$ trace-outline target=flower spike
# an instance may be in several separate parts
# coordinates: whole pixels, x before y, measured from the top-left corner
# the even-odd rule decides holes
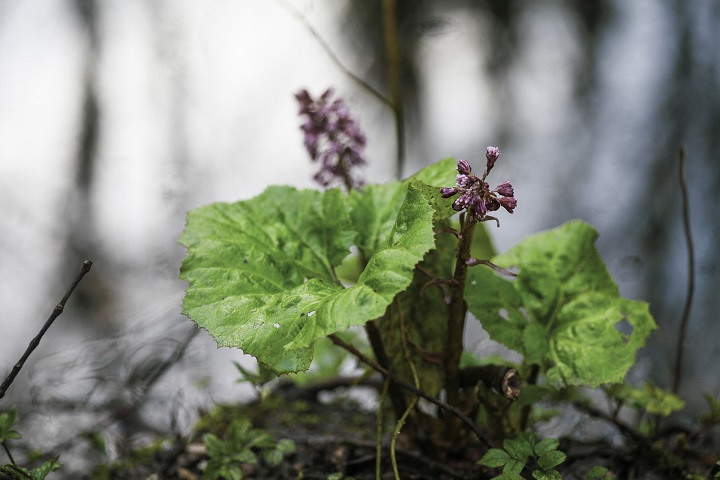
[[[348,189],[358,188],[363,182],[352,175],[352,170],[356,167],[367,163],[362,154],[366,143],[366,137],[357,125],[344,102],[341,98],[332,99],[334,93],[333,89],[328,89],[317,99],[313,99],[307,91],[303,89],[294,95],[299,105],[299,115],[308,117],[301,127],[304,134],[304,145],[312,160],[320,163],[320,170],[314,175],[314,179],[325,188],[335,181],[343,182]]]
[[[455,211],[467,211],[479,221],[498,220],[488,215],[487,212],[496,211],[502,207],[507,211],[512,214],[517,205],[517,201],[514,196],[514,189],[508,181],[503,182],[492,191],[485,179],[500,155],[499,148],[490,146],[486,150],[487,165],[483,177],[479,178],[472,173],[472,169],[468,161],[464,159],[459,160],[457,164],[458,174],[456,178],[457,187],[444,187],[439,190],[443,198],[449,198],[459,194],[461,195],[453,202],[452,207]]]

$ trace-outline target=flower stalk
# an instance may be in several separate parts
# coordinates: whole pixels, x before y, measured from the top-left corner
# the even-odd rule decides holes
[[[476,177],[468,161],[463,159],[458,161],[457,166],[456,187],[445,187],[440,189],[443,198],[458,196],[452,204],[452,209],[465,213],[461,218],[461,229],[452,284],[452,290],[449,308],[447,340],[444,364],[446,376],[445,384],[448,403],[454,406],[460,406],[460,388],[459,367],[460,359],[463,349],[463,338],[467,308],[465,300],[465,288],[468,267],[484,263],[471,257],[470,252],[477,223],[490,220],[500,221],[487,213],[498,210],[502,207],[512,214],[517,204],[512,185],[506,181],[491,190],[486,179],[501,154],[497,147],[489,146],[486,150],[486,166],[482,177]]]
[[[445,362],[447,400],[450,405],[459,406],[459,398],[460,383],[459,372],[460,358],[463,348],[463,338],[467,306],[464,296],[468,265],[467,261],[470,257],[470,251],[478,219],[472,215],[467,215],[461,229],[461,235],[453,279],[453,285],[449,310],[449,316]]]

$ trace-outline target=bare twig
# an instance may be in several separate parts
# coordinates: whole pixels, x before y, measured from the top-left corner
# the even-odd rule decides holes
[[[482,430],[468,417],[458,408],[441,401],[401,379],[366,356],[356,348],[344,341],[335,334],[327,336],[332,342],[351,353],[364,363],[385,376],[391,378],[395,383],[441,408],[453,414],[469,427],[475,433],[479,439],[489,447],[493,446],[492,442]]]
[[[694,294],[695,282],[694,248],[690,223],[689,212],[689,198],[686,178],[685,173],[686,155],[687,151],[685,145],[682,145],[679,152],[679,179],[682,197],[683,215],[683,224],[687,244],[688,256],[688,288],[677,340],[674,372],[672,392],[676,394],[679,390],[682,374],[682,368],[685,337],[691,308],[692,300]]]
[[[381,103],[394,110],[391,101],[366,81],[350,71],[339,59],[328,44],[317,31],[298,10],[291,6],[289,2],[279,0],[280,4],[303,24],[325,52],[333,63],[346,75],[374,97],[378,99]]]
[[[25,352],[20,359],[14,366],[12,370],[0,387],[0,399],[4,397],[5,393],[16,377],[31,353],[36,349],[44,335],[58,316],[63,312],[66,303],[72,293],[84,276],[90,269],[92,265],[91,261],[85,259],[77,276],[44,325],[36,337],[29,344]]]

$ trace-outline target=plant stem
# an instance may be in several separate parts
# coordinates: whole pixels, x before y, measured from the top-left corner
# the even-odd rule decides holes
[[[334,334],[327,336],[333,343],[343,348],[355,356],[364,363],[385,376],[390,378],[400,386],[421,397],[433,404],[451,413],[457,417],[471,429],[477,436],[479,440],[489,447],[493,447],[493,444],[484,432],[466,415],[461,410],[438,399],[417,388],[401,379],[369,358],[352,345],[344,341]]]
[[[682,376],[682,369],[684,345],[695,286],[694,248],[689,216],[689,198],[685,173],[686,155],[686,150],[685,145],[682,145],[679,153],[679,179],[682,196],[683,218],[683,224],[687,244],[688,256],[688,289],[683,310],[677,342],[672,390],[673,393],[678,393]]]
[[[385,54],[390,107],[393,113],[396,126],[396,140],[397,144],[396,157],[396,179],[402,179],[405,159],[405,136],[404,113],[402,101],[402,87],[401,54],[398,31],[396,9],[397,11],[396,0],[382,0],[383,27]]]
[[[379,365],[389,372],[390,366],[390,362],[384,347],[379,329],[375,320],[366,323],[365,328],[366,333],[376,359]],[[400,418],[407,408],[407,405],[402,390],[399,389],[395,381],[388,377],[389,383],[389,394],[396,418]]]
[[[16,463],[5,441],[3,441],[2,444],[2,446],[6,453],[11,463],[11,464],[15,465]]]
[[[445,384],[448,403],[455,407],[459,406],[460,400],[459,391],[460,387],[459,368],[460,359],[463,348],[463,338],[467,306],[464,297],[464,293],[468,266],[466,262],[470,256],[470,251],[477,220],[473,215],[468,214],[462,226],[460,242],[458,248],[451,299],[449,310],[448,328],[445,361],[445,369],[446,379]]]
[[[385,378],[382,391],[380,395],[379,403],[376,415],[376,460],[375,471],[377,480],[381,478],[382,452],[383,421],[383,402],[387,395],[390,381],[390,378]]]

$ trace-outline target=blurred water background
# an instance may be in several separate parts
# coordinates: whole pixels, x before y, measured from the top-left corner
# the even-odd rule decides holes
[[[340,69],[315,35],[325,40],[342,64],[381,92],[387,92],[380,1],[154,0],[0,0],[0,368],[3,378],[42,325],[86,257],[95,265],[12,387],[2,406],[35,404],[26,432],[40,448],[52,448],[98,426],[98,413],[138,396],[151,395],[151,411],[137,410],[108,428],[130,432],[138,425],[149,430],[186,432],[201,407],[249,396],[249,388],[238,384],[232,360],[249,362],[238,350],[216,349],[211,339],[180,314],[184,284],[176,279],[184,251],[175,241],[183,228],[186,210],[211,202],[248,199],[275,183],[311,188],[314,169],[303,148],[294,93],[304,87],[316,95],[332,85],[346,100],[368,136],[366,180],[382,182],[393,178],[396,170],[393,114]],[[422,1],[396,0],[401,51],[407,158],[403,175],[452,154],[482,168],[485,145],[499,145],[502,155],[493,178],[514,184],[519,208],[490,231],[500,252],[529,234],[581,217],[599,229],[598,247],[624,296],[648,301],[660,327],[640,354],[633,376],[670,388],[677,332],[688,284],[687,249],[683,234],[677,163],[680,143],[687,144],[690,217],[696,248],[697,284],[687,340],[682,389],[690,417],[703,408],[702,391],[719,394],[720,306],[717,244],[720,238],[720,38],[720,3],[712,0],[681,1],[661,0]],[[466,333],[469,347],[482,350],[484,334],[474,327]]]

